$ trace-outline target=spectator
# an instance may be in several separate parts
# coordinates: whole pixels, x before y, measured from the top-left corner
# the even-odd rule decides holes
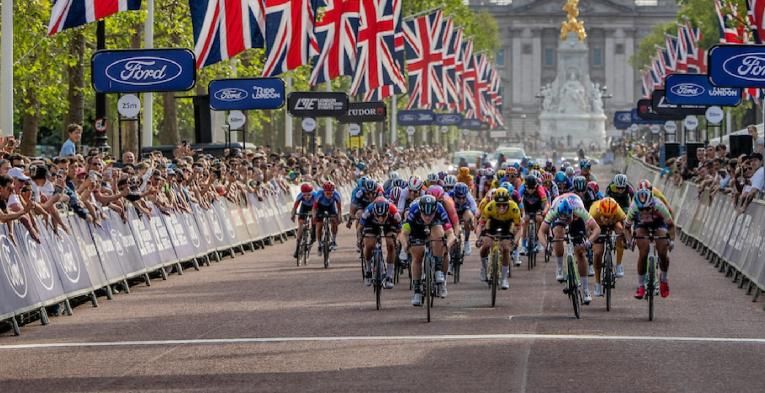
[[[70,124],[67,128],[68,139],[64,142],[59,153],[59,157],[68,157],[76,155],[76,144],[80,142],[81,137],[82,133],[82,126],[75,124]]]

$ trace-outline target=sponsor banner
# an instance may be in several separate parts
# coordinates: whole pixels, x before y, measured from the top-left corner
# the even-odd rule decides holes
[[[23,261],[25,261],[28,268],[29,278],[28,283],[34,287],[34,291],[39,295],[41,301],[46,302],[55,299],[61,299],[64,293],[58,273],[48,248],[41,243],[47,240],[42,231],[45,227],[41,226],[42,222],[37,220],[39,231],[40,242],[34,240],[26,228],[17,221],[14,224],[14,236],[16,240],[17,247]]]
[[[643,125],[653,125],[651,124],[663,125],[667,119],[663,119],[659,118],[655,119],[646,119],[642,117],[639,112],[639,108],[642,100],[638,100],[638,106],[630,111],[632,124]],[[652,109],[650,107],[650,100],[646,100],[647,102],[649,113]]]
[[[715,86],[726,87],[755,88],[761,88],[765,87],[765,45],[715,45],[708,52],[708,74],[710,83]]]
[[[748,232],[744,234],[743,244],[742,246],[747,252],[742,261],[741,272],[751,280],[757,283],[760,288],[765,287],[765,255],[765,247],[762,247],[763,237],[763,233],[765,233],[765,225],[762,224],[765,219],[765,206],[759,201],[755,201],[749,205],[747,209],[751,214],[753,218]]]
[[[234,245],[240,244],[239,240],[231,219],[232,212],[226,208],[226,200],[218,200],[213,203],[213,210],[215,217],[218,221],[223,233],[223,238],[222,242],[224,247],[230,247]]]
[[[349,105],[349,100],[347,94],[340,92],[294,92],[289,94],[287,101],[287,107],[290,114],[297,117],[338,117],[343,115],[347,112]]]
[[[107,279],[101,264],[96,246],[87,224],[85,221],[71,214],[67,219],[73,238],[77,241],[84,266],[91,281],[92,288],[99,288],[107,285]]]
[[[440,113],[435,115],[435,124],[439,126],[456,126],[461,125],[464,119],[461,113]]]
[[[629,129],[633,123],[632,118],[632,111],[616,111],[614,114],[613,123],[615,128],[621,130]]]
[[[192,209],[194,212],[193,216],[199,229],[200,239],[201,244],[200,247],[206,253],[214,252],[217,248],[217,245],[212,233],[213,233],[212,228],[208,221],[206,212],[197,204],[192,204]]]
[[[187,232],[191,230],[185,227],[185,222],[182,221],[179,213],[174,212],[169,215],[162,214],[160,215],[169,235],[172,246],[179,261],[188,261],[196,256],[195,250],[191,243]]]
[[[0,227],[0,294],[3,296],[0,299],[0,315],[10,314],[18,310],[27,309],[35,305],[39,304],[40,300],[38,295],[32,282],[34,274],[26,263],[15,244],[9,239],[6,224]]]
[[[680,119],[670,119],[673,120],[679,120],[683,119],[688,115],[704,115],[707,107],[698,105],[670,105],[666,99],[665,90],[661,89],[657,89],[652,92],[651,101],[651,105],[654,112],[660,115],[667,115],[680,116]]]
[[[638,117],[644,120],[659,120],[659,122],[651,123],[649,124],[663,124],[667,120],[680,120],[684,119],[686,115],[678,114],[674,115],[660,114],[656,112],[653,108],[652,103],[652,99],[640,99],[637,103],[637,113]]]
[[[488,123],[482,122],[476,119],[465,119],[459,124],[459,128],[467,130],[472,130],[476,131],[485,130],[489,130],[490,127]]]
[[[128,278],[146,272],[146,267],[142,261],[140,252],[134,236],[128,223],[123,221],[116,212],[110,209],[107,212],[111,228],[110,233],[113,240],[115,251],[120,259],[125,274]]]
[[[349,103],[347,112],[337,119],[342,123],[353,123],[358,124],[372,122],[382,122],[386,120],[387,116],[387,108],[384,102],[380,101],[374,101],[372,102],[359,102]]]
[[[245,224],[242,208],[230,201],[226,200],[225,203],[225,208],[228,217],[233,228],[237,244],[248,243],[252,238],[249,233],[248,229]]]
[[[730,87],[717,87],[711,84],[707,75],[701,74],[669,74],[665,80],[665,94],[668,103],[675,105],[727,106],[737,106],[741,100],[741,89]]]
[[[430,110],[402,110],[397,113],[397,122],[399,126],[424,126],[431,125],[435,123],[435,114]]]
[[[285,86],[283,80],[276,78],[242,78],[240,79],[224,79],[214,80],[209,83],[208,88],[210,104],[210,109],[218,111],[231,110],[268,110],[281,108],[285,102]]]
[[[167,229],[161,218],[162,214],[156,206],[152,207],[151,218],[149,221],[149,228],[158,251],[161,264],[165,266],[177,263],[179,261],[176,255]]]
[[[60,229],[58,233],[54,233],[44,226],[39,226],[41,237],[45,239],[43,243],[47,246],[52,257],[62,285],[63,291],[70,294],[77,293],[88,290],[92,287],[87,269],[83,265],[83,258],[74,236]],[[70,231],[73,231],[70,226]]]
[[[129,93],[187,91],[194,87],[196,80],[196,70],[194,53],[187,49],[132,49],[128,50],[101,50],[94,53],[91,59],[91,81],[95,91],[101,93]]]
[[[139,216],[133,206],[127,207],[128,215],[128,222],[132,232],[144,265],[149,270],[155,270],[162,266],[159,253],[154,241],[150,227],[148,218],[144,215]]]
[[[126,278],[125,272],[122,268],[124,255],[124,250],[121,245],[121,242],[117,242],[112,236],[112,228],[109,220],[103,220],[100,226],[89,225],[103,269],[105,273],[108,282],[118,281]],[[117,251],[119,246],[119,252]]]
[[[202,209],[204,216],[206,220],[206,224],[210,229],[211,238],[216,250],[226,250],[231,246],[225,242],[225,236],[221,222],[215,209],[211,208],[209,209]]]
[[[193,257],[200,257],[207,253],[208,249],[206,245],[196,220],[195,219],[193,214],[187,212],[183,212],[176,215],[178,223],[182,226],[187,236],[188,242],[193,253]],[[181,258],[180,254],[178,258]]]

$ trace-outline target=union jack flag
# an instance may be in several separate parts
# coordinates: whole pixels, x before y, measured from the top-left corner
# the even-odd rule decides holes
[[[743,26],[736,26],[735,16],[737,11],[727,2],[724,6],[719,0],[715,0],[715,7],[717,18],[720,35],[720,43],[732,43],[741,44],[745,42],[743,31]]]
[[[387,85],[383,85],[375,89],[366,92],[364,96],[364,101],[381,101],[391,96],[401,94],[407,92],[407,88],[405,79],[403,73],[399,71],[398,73],[392,75],[392,80],[393,84]],[[405,61],[404,56],[405,52],[404,45],[403,21],[401,13],[401,8],[398,4],[402,0],[394,0],[395,25],[394,46],[394,51],[393,56],[398,70],[403,70]]]
[[[404,77],[400,68],[396,63],[395,46],[396,25],[401,13],[401,0],[362,0],[360,12],[360,22],[358,38],[357,64],[351,86],[351,95],[358,95],[372,91],[382,86],[403,83]]]
[[[318,44],[314,34],[315,10],[319,4],[317,0],[265,0],[266,20],[266,32],[265,36],[266,50],[266,58],[263,73],[263,77],[275,76],[309,63],[310,59],[319,53]]]
[[[761,45],[765,40],[765,0],[747,0],[748,15],[756,43]]]
[[[335,79],[339,76],[353,76],[353,70],[356,64],[356,37],[358,32],[360,0],[326,0],[326,6],[314,29],[320,51],[319,55],[314,61],[314,66],[311,77],[311,84],[314,85]]]
[[[461,111],[462,100],[460,99],[461,93],[460,79],[458,73],[458,63],[461,63],[460,53],[462,44],[463,29],[455,29],[453,20],[450,18],[445,25],[444,43],[443,72],[443,83],[445,94],[446,102],[449,109]]]
[[[476,110],[477,106],[474,100],[475,93],[473,93],[476,77],[476,71],[473,56],[473,41],[469,39],[463,43],[461,52],[462,58],[462,70],[461,74],[462,84],[462,107],[464,111]]]
[[[51,36],[62,31],[62,30],[72,28],[96,21],[122,11],[137,10],[141,9],[141,0],[56,0],[53,6],[50,21],[48,27],[48,35]]]
[[[445,103],[443,83],[443,14],[441,10],[419,17],[413,20],[404,22],[404,36],[406,40],[406,50],[408,79],[410,90],[410,98],[408,108],[434,108]]]
[[[678,29],[679,41],[681,41],[684,49],[686,65],[686,72],[699,73],[698,61],[699,49],[692,28],[689,23],[683,25],[679,25]]]
[[[233,57],[249,48],[262,48],[264,44],[263,32],[265,31],[265,5],[264,0],[189,0],[195,44],[194,50],[196,57],[196,65],[198,69]]]

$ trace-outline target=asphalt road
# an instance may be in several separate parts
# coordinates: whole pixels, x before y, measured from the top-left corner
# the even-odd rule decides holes
[[[554,277],[554,263],[540,263],[534,271],[514,270],[510,291],[501,291],[496,308],[489,307],[490,293],[478,279],[478,252],[467,259],[461,284],[449,286],[449,298],[436,300],[432,323],[425,322],[425,309],[409,306],[408,283],[383,293],[383,310],[376,311],[372,289],[363,286],[350,232],[343,230],[330,269],[325,270],[315,254],[307,267],[296,268],[291,256],[294,240],[219,263],[145,287],[140,285],[110,301],[102,299],[97,309],[85,304],[75,309],[75,315],[52,318],[50,326],[27,325],[20,336],[0,335],[0,392],[118,392],[141,391],[258,392],[406,392],[502,392],[764,392],[765,384],[765,311],[697,254],[680,243],[671,255],[671,298],[657,300],[657,320],[648,322],[646,301],[634,300],[635,254],[625,254],[626,277],[617,283],[614,308],[606,313],[603,297],[584,307],[581,321],[574,319],[571,306]]]

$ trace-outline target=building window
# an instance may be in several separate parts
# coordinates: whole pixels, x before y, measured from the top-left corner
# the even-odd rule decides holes
[[[595,67],[599,67],[603,65],[603,57],[602,48],[598,47],[594,47],[592,53],[592,65]]]
[[[495,62],[497,65],[504,65],[504,49],[497,50]]]
[[[615,45],[615,49],[614,50],[616,55],[623,55],[625,52],[625,45],[621,43]]]
[[[549,67],[554,67],[555,65],[555,53],[554,48],[549,47],[544,49],[544,66]]]
[[[522,54],[527,55],[533,54],[532,53],[532,45],[528,43],[522,45]]]

